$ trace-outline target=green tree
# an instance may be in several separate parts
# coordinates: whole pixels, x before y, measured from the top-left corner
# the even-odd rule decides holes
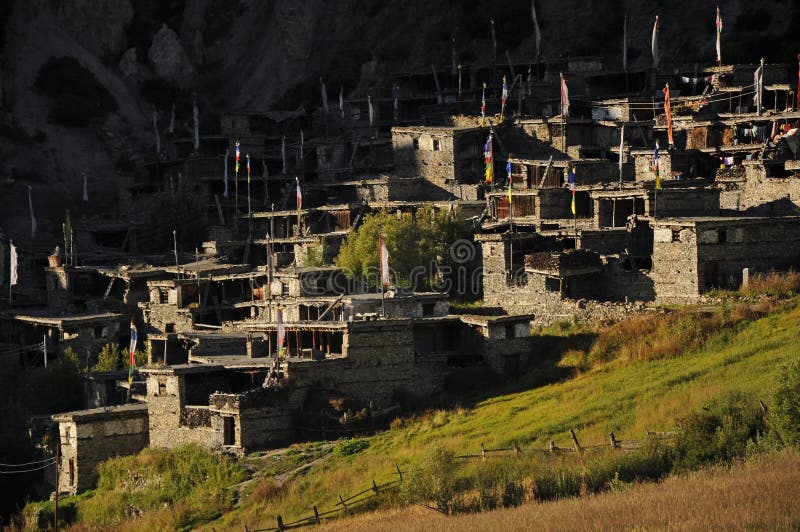
[[[97,372],[107,372],[114,371],[122,367],[122,354],[119,345],[115,343],[109,343],[104,345],[104,346],[99,354],[97,363],[93,366],[92,371]]]
[[[194,191],[191,180],[180,175],[176,178],[170,178],[163,189],[155,196],[140,244],[142,248],[148,251],[161,252],[173,249],[173,230],[175,230],[178,245],[193,251],[205,238],[207,234],[207,226],[206,211],[202,200]]]
[[[800,357],[786,364],[779,377],[773,399],[774,403],[771,413],[771,424],[783,441],[789,445],[800,447]]]
[[[83,405],[83,390],[81,368],[77,355],[70,348],[66,348],[60,357],[46,367],[37,368],[31,371],[29,386],[27,387],[28,395],[26,402],[32,413],[37,414],[50,414],[80,409]]]
[[[467,238],[470,233],[460,210],[447,211],[443,210],[437,211],[426,205],[413,216],[397,216],[393,213],[382,211],[366,217],[362,225],[346,239],[335,262],[352,279],[364,279],[372,286],[377,286],[379,279],[379,235],[382,235],[389,254],[389,265],[394,277],[393,282],[399,285],[413,284],[415,288],[430,288],[440,266],[450,262],[450,245],[460,239]]]
[[[421,464],[420,471],[403,484],[401,496],[409,504],[432,502],[436,509],[446,514],[452,514],[456,508],[455,500],[460,487],[456,474],[458,466],[454,453],[448,449],[435,445],[426,450]]]

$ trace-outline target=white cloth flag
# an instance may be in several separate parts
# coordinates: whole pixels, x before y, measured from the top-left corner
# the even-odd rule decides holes
[[[541,36],[540,28],[538,22],[535,6],[535,2],[536,1],[532,0],[531,5],[531,13],[534,29],[535,40],[536,48],[536,54],[537,60],[540,56]]]
[[[89,201],[88,192],[88,178],[86,173],[84,172],[82,176],[83,178],[83,187],[82,200],[83,202],[87,202]]]
[[[304,159],[304,134],[303,130],[301,130],[300,135],[300,158],[302,162]]]
[[[754,99],[754,105],[756,106],[756,110],[760,113],[761,106],[762,104],[761,99],[763,79],[763,64],[761,64],[754,73],[754,88],[755,92]]]
[[[229,194],[228,189],[228,162],[230,154],[229,147],[226,147],[226,150],[224,158],[224,189],[223,196],[227,199]]]
[[[329,111],[328,98],[325,84],[322,77],[320,77],[321,91],[321,96],[323,109],[325,114],[328,114]]]
[[[623,70],[627,72],[627,11],[624,16],[623,29],[623,39],[622,60],[622,64]]]
[[[35,235],[37,227],[37,223],[34,215],[32,201],[32,189],[30,185],[28,185],[28,195],[30,215],[31,227],[31,232],[32,238],[35,238]]]
[[[197,104],[197,99],[195,94],[193,101],[193,112],[194,134],[194,150],[196,153],[199,149],[199,141],[200,143],[199,134],[199,112]]]
[[[339,100],[339,106],[341,115],[341,119],[344,120],[345,117],[344,106],[343,87],[340,87]]]
[[[369,125],[372,126],[374,125],[374,111],[372,102],[371,97],[371,95],[368,95],[368,107]]]
[[[10,285],[14,286],[18,284],[18,257],[17,250],[16,246],[12,243],[10,243]]]
[[[721,39],[722,21],[719,6],[717,6],[716,11],[716,46],[717,62],[721,64]]]
[[[168,130],[170,134],[174,134],[175,118],[175,105],[173,102],[171,109],[170,121]]]
[[[563,74],[561,74],[561,97],[562,117],[569,117],[569,94],[567,85]]]
[[[653,28],[651,44],[651,50],[653,62],[653,67],[658,69],[659,63],[659,56],[657,39],[658,23],[658,16],[656,16],[655,21]]]
[[[392,283],[390,281],[388,260],[389,256],[388,250],[385,244],[381,235],[379,238],[380,244],[380,258],[381,278],[381,282],[383,286],[388,286]]]
[[[623,123],[620,134],[619,157],[619,161],[620,187],[622,184],[623,159],[624,139],[624,125]]]
[[[282,139],[281,147],[282,167],[282,173],[285,174],[287,173],[286,156],[285,140],[285,136],[283,136]]]
[[[152,107],[152,113],[153,125],[156,147],[156,152],[157,156],[160,154],[161,150],[159,128],[158,130],[157,112],[154,104]]]
[[[276,311],[276,317],[277,327],[276,331],[277,339],[278,355],[282,354],[284,345],[285,337],[285,330],[283,320],[283,309],[279,307]]]

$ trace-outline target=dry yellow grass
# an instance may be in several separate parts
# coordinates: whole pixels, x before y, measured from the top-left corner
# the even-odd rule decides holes
[[[620,529],[721,530],[800,530],[800,452],[784,451],[778,454],[761,456],[729,468],[714,468],[690,475],[670,478],[662,483],[637,485],[623,491],[525,506],[477,514],[449,517],[418,507],[367,514],[326,524],[321,530],[360,530],[401,532],[414,530],[437,531],[504,530],[616,530]]]

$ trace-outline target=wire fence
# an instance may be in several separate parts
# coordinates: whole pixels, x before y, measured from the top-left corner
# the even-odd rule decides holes
[[[320,524],[324,521],[352,513],[365,507],[367,503],[382,494],[399,488],[405,480],[423,469],[401,470],[399,465],[395,463],[395,470],[387,473],[393,479],[378,484],[374,478],[371,484],[353,495],[338,495],[338,500],[328,509],[321,511],[319,505],[313,505],[309,514],[291,522],[285,522],[280,514],[276,516],[276,526],[268,528],[254,528],[244,527],[245,532],[263,532],[282,531]],[[581,444],[574,430],[570,429],[571,447],[559,447],[551,440],[547,448],[521,447],[515,442],[512,447],[502,448],[488,448],[482,442],[477,453],[456,455],[455,458],[461,460],[486,460],[492,456],[511,455],[516,456],[531,455],[535,453],[543,454],[570,454],[581,457],[586,452],[609,450],[622,452],[635,450],[654,440],[674,439],[674,432],[647,431],[647,440],[625,439],[618,439],[613,432],[608,433],[608,442],[588,445]]]

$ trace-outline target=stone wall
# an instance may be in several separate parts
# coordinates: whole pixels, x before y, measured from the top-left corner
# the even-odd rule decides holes
[[[61,459],[58,485],[61,492],[76,493],[94,487],[97,480],[97,465],[114,456],[125,456],[137,453],[148,445],[148,413],[146,405],[126,405],[114,407],[94,409],[55,415],[53,419],[59,423],[59,436],[61,444]]]
[[[195,426],[191,427],[186,424],[187,417],[183,410],[185,405],[186,389],[184,376],[171,374],[170,370],[158,371],[146,371],[147,383],[147,406],[149,417],[149,445],[155,447],[173,448],[189,443],[196,443],[205,447],[214,447],[222,444],[222,433],[211,426]]]
[[[697,255],[697,242],[696,233],[693,227],[659,225],[654,226],[653,265],[651,273],[658,299],[668,301],[673,300],[680,301],[693,300],[699,292],[699,277]]]

